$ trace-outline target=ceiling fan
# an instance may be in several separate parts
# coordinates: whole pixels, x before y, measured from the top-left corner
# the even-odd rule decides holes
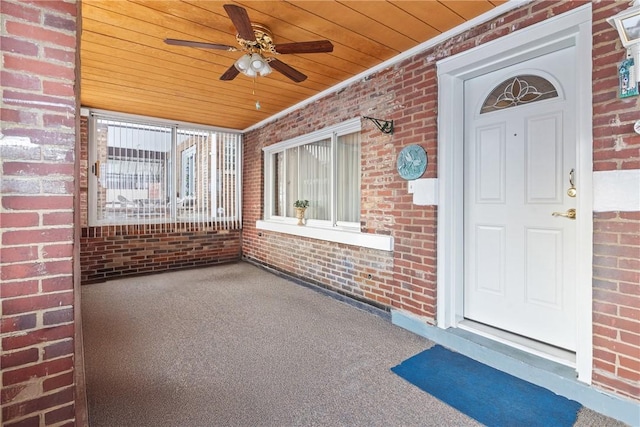
[[[272,68],[278,71],[295,82],[303,82],[307,76],[273,56],[266,57],[264,54],[276,55],[281,54],[312,53],[333,52],[333,46],[330,41],[324,40],[279,44],[274,44],[271,31],[264,25],[257,23],[252,23],[246,10],[242,7],[230,3],[223,6],[237,31],[236,39],[241,48],[226,45],[168,38],[164,40],[166,44],[230,51],[240,51],[245,52],[226,72],[221,75],[220,80],[232,80],[241,72],[250,77],[260,75],[264,76],[270,73]]]

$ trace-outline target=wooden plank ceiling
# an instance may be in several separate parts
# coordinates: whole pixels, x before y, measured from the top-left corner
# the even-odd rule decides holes
[[[242,130],[438,35],[501,4],[503,0],[433,1],[227,1],[189,0],[82,0],[81,73],[81,104],[87,107]],[[229,82],[218,79],[243,53],[169,45],[164,42],[165,37],[236,46],[236,29],[222,5],[231,3],[245,8],[252,22],[264,24],[271,29],[277,50],[277,44],[327,39],[335,46],[332,53],[285,54],[277,58],[309,77],[297,84],[277,71],[267,76],[252,79],[241,74]],[[260,100],[261,108],[256,110],[256,100]]]

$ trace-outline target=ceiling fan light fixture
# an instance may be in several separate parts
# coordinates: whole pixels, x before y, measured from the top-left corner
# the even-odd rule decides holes
[[[265,60],[264,65],[260,71],[259,72],[260,76],[266,76],[272,73],[272,69],[266,61]]]
[[[247,77],[265,76],[271,73],[272,69],[269,65],[267,60],[263,56],[258,53],[249,54],[249,53],[241,56],[234,64],[235,68]]]
[[[241,72],[247,74],[245,73],[252,68],[250,68],[251,64],[251,56],[248,54],[244,55],[242,55],[234,64],[237,70]]]
[[[262,70],[267,64],[265,59],[259,54],[254,52],[251,56],[250,65],[252,69],[258,72]]]

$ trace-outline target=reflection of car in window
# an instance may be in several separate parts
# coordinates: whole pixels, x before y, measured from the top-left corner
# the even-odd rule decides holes
[[[127,208],[130,207],[136,207],[139,205],[134,202],[121,195],[118,195],[117,198],[120,203],[121,207]]]
[[[188,196],[181,199],[178,199],[177,203],[177,207],[180,208],[191,208],[195,206],[196,202],[196,198],[193,196]]]

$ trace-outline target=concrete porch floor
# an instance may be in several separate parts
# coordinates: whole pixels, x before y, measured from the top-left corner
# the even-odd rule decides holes
[[[389,369],[430,346],[433,342],[393,324],[384,316],[379,316],[295,283],[249,263],[240,263],[111,281],[82,287],[82,306],[89,419],[91,427],[112,426],[292,426],[296,425],[333,426],[476,426],[480,424],[394,375]],[[579,414],[576,426],[620,426],[624,424],[584,408]]]

